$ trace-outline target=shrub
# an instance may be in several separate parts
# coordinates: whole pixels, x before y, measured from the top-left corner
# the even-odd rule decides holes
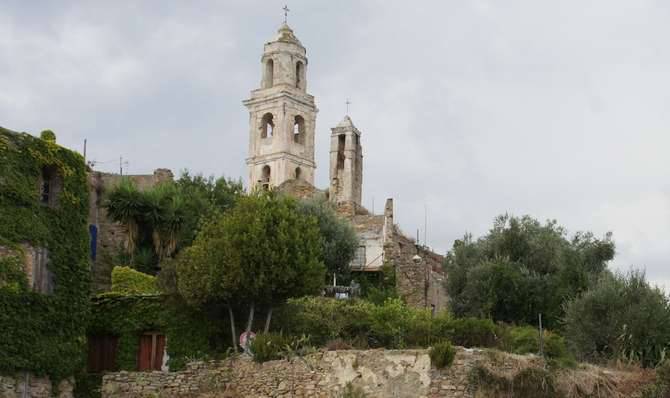
[[[607,275],[599,280],[595,287],[566,304],[565,334],[571,344],[583,359],[596,360],[604,358],[620,358],[633,361],[639,361],[645,366],[657,365],[663,358],[670,336],[670,310],[667,298],[661,290],[648,284],[643,273],[637,270],[624,275]]]
[[[55,133],[51,130],[43,130],[40,134],[40,138],[45,141],[53,143],[57,142],[56,141],[56,137]]]
[[[455,349],[449,341],[443,341],[436,344],[430,349],[429,354],[432,363],[436,368],[440,369],[451,366],[455,357],[456,351]]]
[[[370,330],[373,338],[379,346],[389,348],[404,348],[406,345],[406,338],[410,323],[412,319],[412,310],[405,305],[400,299],[387,299],[382,306],[373,306],[372,310]]]
[[[355,386],[350,382],[348,383],[347,383],[344,390],[340,396],[342,398],[366,398],[366,395],[364,391],[359,387]]]
[[[112,286],[111,291],[117,293],[128,295],[139,294],[159,294],[156,282],[156,277],[142,273],[129,267],[121,266],[116,266],[112,271]]]
[[[346,341],[340,338],[336,338],[338,339],[331,340],[327,342],[326,342],[325,346],[328,351],[345,350],[350,350],[352,349],[352,345]]]
[[[656,368],[656,379],[655,383],[647,386],[645,388],[642,392],[641,398],[665,398],[670,396],[670,360],[666,360]]]
[[[495,347],[497,339],[497,326],[489,319],[467,318],[458,318],[442,324],[443,329],[438,331],[439,335],[450,339],[454,344],[466,347]]]
[[[484,394],[475,396],[495,397],[528,398],[559,398],[563,396],[556,388],[553,376],[547,370],[536,368],[527,368],[519,372],[511,379],[504,376],[495,374],[488,369],[480,365],[473,367],[468,376],[469,384],[475,388],[477,392]]]
[[[267,361],[281,359],[287,347],[290,347],[291,343],[291,339],[286,336],[278,334],[269,333],[267,334],[260,334],[256,336],[254,340],[252,340],[250,347],[251,353],[252,351],[254,361],[261,363]]]
[[[562,395],[556,389],[553,376],[547,370],[536,368],[526,368],[515,375],[512,381],[512,389],[515,397],[551,398],[557,398]]]

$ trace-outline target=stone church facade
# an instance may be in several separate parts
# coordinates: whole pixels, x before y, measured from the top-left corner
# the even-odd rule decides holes
[[[394,222],[393,199],[388,199],[383,214],[373,215],[362,206],[363,152],[361,141],[362,134],[347,114],[330,132],[329,181],[327,189],[322,191],[315,187],[315,130],[317,111],[314,97],[307,92],[307,68],[308,62],[306,50],[286,22],[280,26],[275,38],[265,44],[261,58],[262,72],[260,87],[252,91],[249,99],[243,101],[249,112],[249,152],[247,160],[249,189],[277,189],[303,199],[323,192],[335,206],[340,214],[352,223],[360,239],[360,244],[355,258],[351,265],[354,272],[380,272],[383,265],[390,264],[395,272],[398,291],[410,305],[439,311],[446,308],[445,275],[442,268],[444,258],[406,236]]]

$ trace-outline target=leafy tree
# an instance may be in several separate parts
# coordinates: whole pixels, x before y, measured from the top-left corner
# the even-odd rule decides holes
[[[322,239],[321,251],[323,263],[325,264],[327,271],[326,278],[332,278],[333,273],[337,276],[337,280],[347,284],[350,278],[350,264],[354,257],[359,241],[355,231],[350,223],[338,216],[330,202],[322,198],[317,198],[299,201],[299,209],[302,214],[316,218]]]
[[[209,219],[219,213],[223,213],[233,207],[236,201],[244,192],[242,182],[228,179],[224,177],[216,178],[212,176],[206,177],[199,174],[191,175],[188,170],[184,170],[175,184],[184,201],[182,208],[184,213],[184,223],[178,238],[180,247],[189,246],[195,238],[203,220]]]
[[[192,245],[178,256],[176,265],[177,285],[180,294],[192,305],[224,304],[228,307],[232,328],[234,324],[232,309],[233,305],[250,304],[250,311],[247,331],[251,328],[254,310],[257,304],[269,308],[266,329],[268,329],[273,306],[289,298],[318,293],[323,285],[325,268],[321,259],[321,238],[316,218],[297,212],[297,202],[290,198],[278,198],[272,193],[259,193],[240,198],[231,210],[205,224]],[[233,339],[236,334],[232,329]]]
[[[648,284],[642,271],[631,271],[627,274],[604,274],[595,286],[567,303],[565,317],[565,335],[583,359],[617,358],[640,361],[646,366],[655,365],[663,360],[670,341],[670,307],[667,298],[661,290]]]
[[[128,230],[126,250],[132,264],[143,271],[150,271],[159,262],[172,257],[182,248],[191,244],[203,220],[226,211],[232,206],[243,191],[241,182],[233,182],[222,177],[216,180],[212,177],[205,178],[200,175],[192,176],[186,170],[176,182],[165,182],[142,192],[128,179],[123,179],[119,185],[109,193],[106,204],[110,218],[125,225]],[[147,249],[152,250],[156,256],[147,256]],[[148,258],[151,264],[146,264]]]
[[[497,321],[536,324],[538,313],[542,313],[548,327],[555,327],[563,314],[563,303],[588,288],[592,283],[606,268],[607,263],[614,256],[614,245],[609,234],[603,239],[597,239],[590,233],[579,233],[569,239],[565,230],[553,220],[543,224],[527,216],[519,218],[506,215],[497,217],[489,234],[475,241],[470,234],[455,242],[445,261],[445,267],[448,273],[447,288],[450,297],[452,310],[456,316],[469,316],[490,317]]]

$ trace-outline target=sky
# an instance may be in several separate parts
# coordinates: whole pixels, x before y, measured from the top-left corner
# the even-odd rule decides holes
[[[496,215],[508,213],[556,220],[572,234],[590,230],[599,238],[611,230],[618,251],[610,266],[613,270],[645,269],[649,280],[670,291],[670,4],[661,0],[618,0],[400,1],[396,0],[290,1],[288,22],[308,52],[307,88],[319,107],[316,131],[316,186],[328,187],[329,131],[345,116],[347,98],[351,101],[349,114],[361,132],[364,155],[363,206],[381,213],[386,197],[395,199],[396,221],[410,237],[417,234],[439,253],[444,253],[467,232],[479,237],[488,232]],[[141,174],[160,168],[245,179],[250,117],[241,102],[260,85],[262,45],[274,37],[283,19],[283,1],[35,1],[3,0],[0,4],[0,126],[36,134],[46,128],[56,131],[59,144],[81,151],[87,139],[87,159],[97,161],[96,170],[117,171],[122,156],[126,173]]]

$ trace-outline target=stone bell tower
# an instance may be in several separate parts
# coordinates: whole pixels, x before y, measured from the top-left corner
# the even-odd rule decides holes
[[[329,199],[339,205],[346,204],[353,205],[354,209],[360,206],[362,194],[363,160],[362,148],[360,140],[361,133],[354,125],[350,117],[346,116],[336,127],[331,129],[330,162],[330,192]]]
[[[265,45],[261,60],[262,68],[261,88],[251,91],[251,98],[242,102],[250,112],[249,155],[247,161],[249,175],[249,189],[275,187],[290,179],[301,179],[313,185],[316,165],[314,159],[314,136],[317,110],[313,96],[306,92],[307,61],[305,49],[287,24],[283,22],[276,37]]]

